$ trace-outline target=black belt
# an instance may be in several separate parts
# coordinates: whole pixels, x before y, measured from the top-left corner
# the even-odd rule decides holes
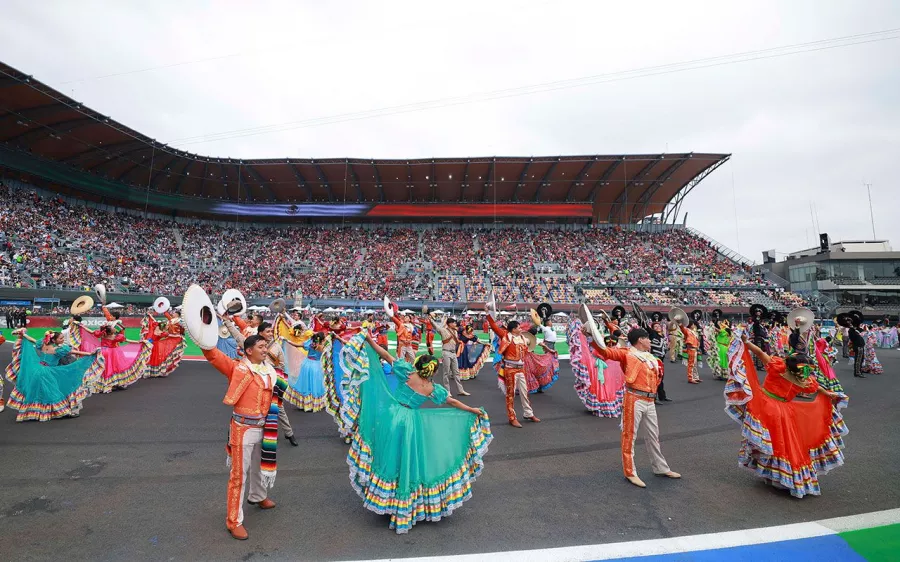
[[[657,393],[653,393],[639,390],[626,387],[626,392],[636,395],[652,399],[657,399]]]

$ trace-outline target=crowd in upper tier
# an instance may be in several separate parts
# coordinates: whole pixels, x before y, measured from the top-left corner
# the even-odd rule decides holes
[[[299,288],[306,298],[377,299],[387,294],[397,298],[448,301],[482,301],[492,288],[500,301],[614,304],[626,299],[646,302],[742,306],[763,296],[789,307],[803,301],[796,295],[777,290],[757,273],[723,256],[706,241],[681,228],[654,232],[612,228],[574,230],[521,228],[479,228],[463,230],[439,227],[283,226],[260,227],[210,222],[187,223],[109,211],[74,203],[28,189],[2,184],[0,196],[6,203],[0,210],[0,286],[82,289],[102,281],[117,291],[179,296],[193,282],[216,294],[229,287],[239,287],[251,297],[293,296]]]

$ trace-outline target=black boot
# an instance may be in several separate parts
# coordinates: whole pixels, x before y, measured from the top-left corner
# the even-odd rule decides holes
[[[294,435],[289,435],[291,436],[286,436],[287,440],[289,441],[291,445],[295,447],[299,445]]]

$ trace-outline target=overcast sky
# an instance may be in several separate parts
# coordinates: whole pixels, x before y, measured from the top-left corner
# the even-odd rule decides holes
[[[900,183],[893,172],[900,158],[900,38],[738,63],[727,57],[717,66],[684,65],[685,71],[626,79],[621,72],[900,28],[900,1],[680,2],[517,1],[393,2],[98,1],[0,0],[0,59],[100,111],[156,139],[193,152],[219,157],[421,157],[699,152],[732,152],[733,159],[699,185],[684,204],[689,224],[758,262],[762,250],[794,251],[817,243],[809,205],[814,200],[821,228],[835,239],[872,238],[866,182],[872,183],[876,233],[900,248]],[[612,73],[596,83],[486,100],[473,94]],[[334,117],[461,96],[463,104],[434,103],[422,110]],[[312,127],[308,120],[330,118]]]

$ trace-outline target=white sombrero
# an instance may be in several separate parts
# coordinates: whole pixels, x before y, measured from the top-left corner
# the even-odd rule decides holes
[[[597,345],[602,348],[606,347],[604,338],[599,329],[594,318],[586,304],[581,304],[578,309],[578,318],[586,328],[587,327],[592,338]]]
[[[106,289],[104,284],[100,283],[94,286],[95,292],[101,305],[106,305]]]
[[[228,314],[235,315],[244,314],[247,310],[247,304],[246,300],[240,291],[235,289],[227,289],[224,293],[217,307],[218,312],[223,315]]]
[[[189,335],[201,349],[208,350],[215,348],[219,337],[218,328],[214,307],[208,296],[200,286],[195,284],[190,286],[183,298],[183,318]]]
[[[171,306],[170,301],[165,297],[159,297],[154,301],[153,306],[154,312],[157,314],[164,314],[170,310]]]

